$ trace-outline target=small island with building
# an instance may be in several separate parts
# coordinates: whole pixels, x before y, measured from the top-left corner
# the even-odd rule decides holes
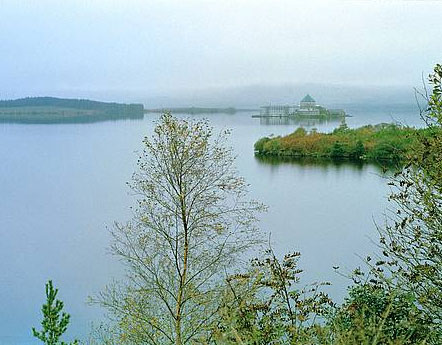
[[[260,107],[260,115],[254,115],[251,117],[260,118],[283,117],[300,119],[305,118],[327,119],[328,118],[343,118],[347,116],[343,109],[329,109],[323,106],[317,104],[313,97],[308,94],[300,101],[299,105],[269,105]]]
[[[14,100],[0,100],[0,122],[13,123],[40,123],[89,122],[124,119],[142,119],[144,116],[144,108],[143,104],[126,104],[111,102],[103,102],[84,99],[68,99],[52,97],[28,97]]]

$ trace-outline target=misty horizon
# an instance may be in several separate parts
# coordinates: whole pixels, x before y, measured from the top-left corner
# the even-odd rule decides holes
[[[168,106],[257,106],[273,102],[294,103],[306,93],[314,94],[323,103],[375,102],[384,99],[398,103],[414,103],[413,87],[421,87],[422,75],[426,76],[441,56],[437,43],[442,34],[440,23],[441,2],[427,1],[284,1],[276,3],[267,1],[207,2],[149,1],[133,0],[122,2],[97,1],[79,6],[75,1],[58,2],[47,0],[36,3],[21,3],[5,0],[1,8],[0,37],[2,41],[0,91],[0,99],[11,99],[32,96],[45,96],[94,99],[103,101],[140,102],[149,107]]]
[[[297,104],[304,95],[311,94],[321,104],[335,105],[362,104],[370,103],[376,105],[388,103],[398,105],[411,105],[416,104],[415,93],[415,88],[422,89],[424,85],[418,85],[414,87],[399,86],[391,87],[370,87],[317,84],[311,84],[260,85],[249,85],[251,86],[200,90],[178,94],[156,96],[141,94],[136,92],[118,91],[97,92],[92,91],[86,92],[61,92],[50,94],[37,94],[25,95],[16,98],[37,97],[53,97],[62,98],[85,99],[107,102],[132,103],[141,103],[147,108],[176,107],[227,107],[231,106],[238,107],[257,107],[269,104]],[[1,101],[7,99],[0,96]]]

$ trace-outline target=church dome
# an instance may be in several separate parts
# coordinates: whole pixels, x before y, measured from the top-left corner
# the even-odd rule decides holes
[[[308,103],[316,102],[308,93],[301,101],[302,102],[307,102],[305,103],[309,102]]]

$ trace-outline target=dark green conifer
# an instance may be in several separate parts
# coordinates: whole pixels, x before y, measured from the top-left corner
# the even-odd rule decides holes
[[[360,159],[364,156],[365,152],[365,148],[361,140],[358,140],[355,146],[351,155],[353,159]]]
[[[66,332],[70,319],[70,315],[63,311],[64,303],[56,298],[59,289],[54,288],[51,279],[46,284],[46,303],[42,307],[43,319],[41,323],[43,330],[37,331],[33,326],[32,331],[33,335],[47,345],[67,345],[67,343],[60,341],[60,337]],[[79,341],[75,340],[69,345],[77,345]]]

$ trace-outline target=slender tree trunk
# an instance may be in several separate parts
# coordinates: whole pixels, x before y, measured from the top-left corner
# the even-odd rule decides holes
[[[185,201],[182,192],[180,196],[181,208],[181,216],[183,224],[184,232],[184,241],[183,264],[183,268],[180,281],[177,299],[176,310],[176,322],[175,324],[176,338],[175,345],[182,345],[182,337],[181,330],[182,306],[183,302],[184,288],[186,281],[188,265],[188,254],[189,248],[188,237],[188,233],[187,214]]]

